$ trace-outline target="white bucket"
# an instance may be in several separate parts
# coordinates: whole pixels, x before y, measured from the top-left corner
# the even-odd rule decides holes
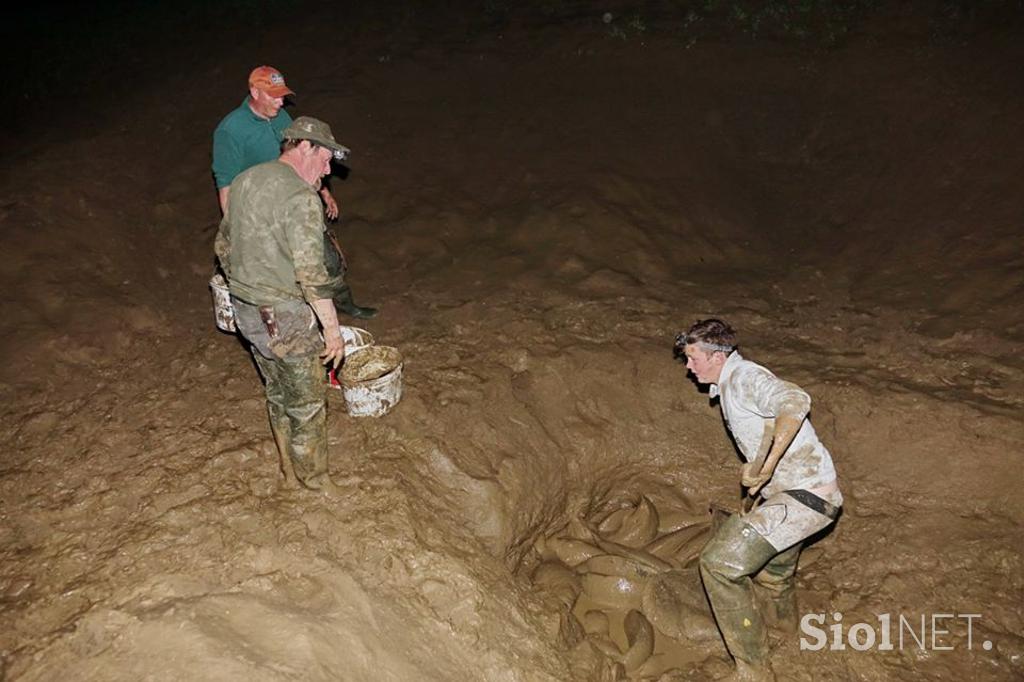
[[[223,276],[218,272],[210,279],[209,284],[212,293],[215,318],[215,323],[218,329],[231,333],[236,332],[235,314],[227,284]]]
[[[339,328],[345,347],[346,357],[371,346],[374,344],[374,338],[372,334],[366,330],[356,327],[340,325]]]
[[[385,415],[400,401],[402,394],[402,384],[403,362],[401,354],[396,348],[384,346],[371,346],[365,348],[346,360],[341,372],[341,380],[347,411],[351,416],[360,417],[366,416],[377,417]]]

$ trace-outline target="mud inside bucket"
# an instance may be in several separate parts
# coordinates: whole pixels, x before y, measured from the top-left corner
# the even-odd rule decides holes
[[[370,346],[347,358],[341,373],[341,383],[348,413],[352,416],[369,416],[378,417],[388,413],[401,400],[403,360],[399,351],[393,347],[379,346]]]

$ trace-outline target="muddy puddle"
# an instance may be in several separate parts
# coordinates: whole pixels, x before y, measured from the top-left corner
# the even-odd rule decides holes
[[[662,489],[659,493],[625,496],[602,506],[587,517],[575,517],[560,530],[539,539],[535,547],[537,565],[531,569],[531,581],[542,596],[559,609],[558,643],[568,649],[586,647],[598,658],[601,680],[681,678],[707,666],[720,667],[726,664],[726,651],[718,643],[718,633],[705,598],[697,565],[699,554],[724,512],[719,510],[713,515],[708,505],[671,489]]]
[[[802,651],[797,636],[772,637],[772,666],[784,680],[1007,680],[1024,678],[1024,507],[1019,489],[1024,436],[1024,307],[1019,73],[1024,47],[1013,21],[948,40],[918,3],[902,3],[828,49],[734,33],[683,35],[711,24],[660,15],[655,6],[546,2],[524,21],[465,11],[407,3],[325,3],[310,13],[257,12],[206,22],[182,6],[180,32],[165,15],[150,31],[124,31],[150,6],[101,22],[98,7],[83,8],[80,40],[49,18],[7,45],[18,52],[10,107],[23,121],[0,165],[0,320],[0,676],[5,680],[228,680],[572,682],[620,679],[719,679],[731,665],[707,611],[694,559],[710,527],[709,502],[736,500],[740,464],[716,407],[671,358],[672,337],[699,317],[721,317],[739,330],[743,354],[809,391],[814,426],[833,456],[846,503],[834,531],[803,552],[796,580],[801,611],[874,625],[882,613],[917,623],[939,613],[975,614],[971,641],[962,618],[928,647]],[[264,61],[282,69],[297,95],[287,110],[324,119],[352,153],[352,167],[331,177],[354,299],[381,312],[358,326],[402,354],[402,399],[381,417],[350,417],[334,390],[329,408],[330,470],[342,493],[332,500],[287,488],[281,478],[258,374],[244,346],[213,328],[209,284],[219,210],[210,175],[211,130],[246,94],[245,74]]]

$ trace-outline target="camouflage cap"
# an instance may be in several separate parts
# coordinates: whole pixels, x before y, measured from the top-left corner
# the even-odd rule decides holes
[[[334,159],[338,161],[346,160],[351,150],[336,141],[328,124],[312,117],[303,116],[294,120],[282,133],[284,140],[307,140],[332,151]]]

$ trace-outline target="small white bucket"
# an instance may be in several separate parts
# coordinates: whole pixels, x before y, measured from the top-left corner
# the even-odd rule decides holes
[[[401,400],[402,392],[403,358],[396,348],[384,346],[371,346],[361,350],[346,360],[341,372],[341,383],[348,413],[355,417],[377,417],[385,415]]]
[[[345,347],[346,357],[371,346],[374,344],[374,336],[369,332],[361,328],[341,325],[340,324],[339,328]]]
[[[234,307],[231,302],[229,289],[223,276],[218,272],[208,282],[212,293],[216,328],[233,334],[236,330]]]

